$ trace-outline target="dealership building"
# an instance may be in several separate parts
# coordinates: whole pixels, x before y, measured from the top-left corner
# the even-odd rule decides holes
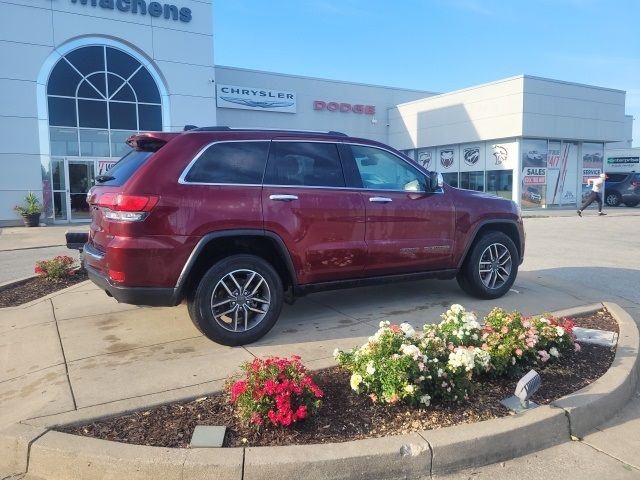
[[[631,148],[632,117],[625,115],[625,91],[522,75],[456,91],[440,93],[281,74],[214,65],[213,8],[211,0],[166,0],[171,3],[141,0],[0,0],[0,160],[4,173],[0,179],[0,225],[17,224],[21,221],[13,209],[30,191],[39,195],[46,209],[42,220],[48,223],[86,222],[89,216],[85,195],[95,180],[129,150],[124,140],[134,132],[151,130],[178,131],[187,125],[276,128],[333,131],[384,142],[399,149],[431,170],[441,172],[449,185],[487,192],[515,200],[525,208],[575,206],[580,200],[587,179],[603,171],[638,170],[640,150]]]

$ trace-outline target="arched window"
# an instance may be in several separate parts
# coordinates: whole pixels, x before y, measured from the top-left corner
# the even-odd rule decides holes
[[[162,109],[159,89],[146,67],[129,54],[117,48],[97,45],[81,47],[68,53],[59,60],[51,72],[47,85],[47,93],[51,148],[51,155],[90,157],[120,157],[129,149],[124,142],[130,134],[141,131],[162,131]]]

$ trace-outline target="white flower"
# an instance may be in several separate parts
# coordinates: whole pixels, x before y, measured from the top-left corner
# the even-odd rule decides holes
[[[415,390],[415,386],[411,384],[409,384],[404,387],[404,389],[405,391],[410,394],[413,394]]]
[[[366,371],[368,375],[372,375],[375,373],[376,369],[375,369],[373,360],[371,360],[367,363],[366,367]]]
[[[556,347],[551,347],[549,350],[549,354],[554,357],[559,357],[560,355]]]
[[[544,323],[548,324],[552,323],[549,320],[544,318],[540,318],[540,321]]]
[[[428,395],[426,394],[420,397],[420,403],[424,404],[425,406],[429,406],[431,397]]]
[[[565,331],[563,327],[559,326],[556,326],[556,332],[557,336],[561,337],[565,335]]]
[[[471,371],[474,366],[474,352],[468,350],[462,347],[457,347],[454,351],[449,353],[448,364],[454,371],[461,367],[465,369],[465,371]]]
[[[472,339],[476,341],[477,341],[479,337],[478,336],[475,332],[472,336]]]
[[[341,351],[337,348],[333,351],[333,357],[336,358],[338,357]]]
[[[443,377],[442,376],[444,372],[443,369],[439,368],[437,372],[437,376],[439,377]]]
[[[459,314],[464,312],[464,307],[458,304],[455,304],[451,305],[449,310],[455,315]]]
[[[421,356],[421,353],[418,347],[414,345],[408,344],[410,345],[404,344],[400,347],[400,349],[401,353],[407,356],[409,356],[416,360]]]
[[[400,327],[406,337],[412,337],[415,335],[415,331],[413,327],[408,323],[404,323],[400,324]]]
[[[515,365],[516,361],[516,358],[515,357],[511,357],[511,361],[512,365]]]
[[[379,324],[379,328],[384,328],[390,325],[390,322],[388,321],[380,321]]]
[[[359,390],[359,386],[362,382],[363,379],[361,375],[357,373],[354,373],[351,377],[350,382],[351,388],[355,391],[357,392]]]
[[[481,349],[474,349],[474,361],[476,365],[485,370],[489,370],[490,366],[490,362],[491,358],[488,352]]]

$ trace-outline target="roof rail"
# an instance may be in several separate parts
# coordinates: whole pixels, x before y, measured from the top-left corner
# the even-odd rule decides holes
[[[345,133],[336,131],[321,131],[311,130],[295,129],[273,128],[256,128],[244,127],[240,128],[225,126],[196,127],[192,125],[185,126],[185,130],[187,130],[187,126],[189,131],[198,132],[223,131],[263,131],[286,132],[296,133],[319,134],[325,134],[337,136],[348,136]]]

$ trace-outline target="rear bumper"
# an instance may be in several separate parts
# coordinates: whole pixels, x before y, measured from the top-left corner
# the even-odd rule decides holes
[[[90,280],[103,290],[110,296],[116,299],[119,303],[123,303],[144,306],[174,306],[178,304],[178,298],[177,289],[173,288],[145,287],[129,287],[117,285],[110,281],[106,275],[88,265],[84,265]]]

